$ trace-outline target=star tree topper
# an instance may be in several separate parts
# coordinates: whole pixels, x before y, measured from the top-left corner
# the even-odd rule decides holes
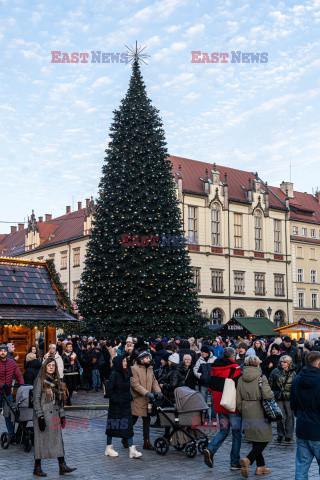
[[[142,62],[147,65],[147,62],[143,59],[146,59],[150,57],[150,55],[146,53],[141,53],[147,48],[146,46],[142,48],[140,44],[139,48],[138,45],[137,40],[136,43],[135,47],[131,46],[129,47],[125,45],[128,50],[127,52],[127,56],[130,60],[129,59],[129,63],[133,61],[133,60],[137,60],[138,62]]]

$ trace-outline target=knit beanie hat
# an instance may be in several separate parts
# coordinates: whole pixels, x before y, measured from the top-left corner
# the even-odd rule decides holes
[[[0,350],[6,350],[8,353],[8,349],[7,345],[3,344],[1,345],[0,346]]]
[[[274,348],[275,349],[279,352],[280,352],[280,346],[278,344],[274,343],[273,343],[271,347],[271,352]]]
[[[205,353],[210,354],[210,350],[208,346],[207,345],[203,345],[201,348],[201,352]]]
[[[180,362],[180,358],[178,353],[173,353],[173,354],[169,356],[168,360],[172,362],[172,363],[179,364]]]
[[[151,357],[151,353],[149,351],[145,350],[143,351],[138,355],[138,359],[141,360],[147,357]]]

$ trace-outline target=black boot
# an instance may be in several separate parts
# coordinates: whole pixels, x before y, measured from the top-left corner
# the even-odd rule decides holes
[[[65,461],[61,463],[59,463],[59,473],[60,475],[64,475],[66,473],[70,473],[78,469],[76,468],[71,468],[67,466]]]
[[[34,468],[33,475],[41,477],[46,477],[47,475],[46,473],[41,470],[41,463],[36,463]]]

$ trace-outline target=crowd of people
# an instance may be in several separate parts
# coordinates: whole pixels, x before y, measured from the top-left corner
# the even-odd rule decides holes
[[[297,444],[296,463],[296,480],[307,480],[309,467],[315,456],[320,467],[320,342],[311,343],[301,339],[297,342],[289,337],[260,338],[252,340],[217,337],[210,341],[203,338],[158,337],[147,339],[130,335],[126,339],[118,338],[112,339],[72,335],[59,339],[45,352],[42,340],[31,347],[25,359],[23,377],[18,367],[13,344],[0,345],[0,385],[12,385],[14,377],[19,384],[34,385],[35,476],[46,476],[41,467],[41,458],[58,458],[60,473],[74,471],[65,464],[61,428],[65,426],[64,404],[71,405],[73,394],[80,389],[97,392],[103,388],[109,403],[106,431],[107,439],[105,456],[116,457],[118,453],[113,446],[113,438],[120,438],[124,448],[129,448],[129,458],[140,458],[142,454],[133,443],[135,425],[140,416],[143,423],[143,449],[154,450],[150,437],[150,402],[157,400],[162,406],[171,405],[175,400],[174,393],[176,388],[183,386],[199,391],[210,407],[206,415],[206,426],[218,430],[204,452],[204,462],[209,468],[214,468],[214,456],[231,431],[232,435],[232,445],[230,455],[230,470],[240,470],[243,477],[248,478],[250,465],[256,464],[255,475],[270,474],[271,470],[265,466],[263,452],[273,437],[271,423],[266,420],[261,399],[269,401],[275,399],[284,417],[277,421],[277,442],[288,444],[294,443],[295,416]],[[227,378],[233,380],[236,393],[236,403],[232,411],[221,405]],[[239,458],[243,435],[253,446],[245,458]],[[0,389],[0,403],[4,404],[4,392],[12,400],[11,387],[3,387],[4,391]],[[11,442],[15,441],[11,419],[6,417],[6,423]],[[59,428],[53,428],[53,418],[59,418]],[[169,438],[168,426],[163,434]],[[158,416],[153,425],[159,426]]]

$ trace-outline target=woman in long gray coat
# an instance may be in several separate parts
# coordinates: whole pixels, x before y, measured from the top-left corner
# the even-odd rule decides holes
[[[263,409],[261,405],[261,394],[259,386],[259,379],[262,375],[262,398],[269,401],[273,399],[274,395],[269,385],[267,378],[263,376],[260,369],[260,359],[254,355],[250,355],[246,357],[243,373],[238,382],[237,389],[237,400],[236,398],[237,410],[241,413],[243,420],[243,426],[245,433],[245,439],[252,443],[252,449],[246,457],[240,460],[241,472],[244,478],[248,478],[249,472],[249,466],[256,461],[257,468],[254,474],[261,475],[271,473],[269,469],[265,467],[265,463],[262,453],[268,443],[273,440],[271,424],[265,418]]]
[[[34,413],[33,424],[34,422],[34,439],[35,449],[34,453],[35,459],[34,475],[44,477],[48,475],[41,470],[41,459],[57,458],[59,463],[59,471],[60,475],[74,471],[77,468],[71,468],[67,466],[64,458],[64,449],[61,428],[65,428],[65,418],[63,406],[63,390],[61,384],[57,365],[54,358],[48,357],[43,363],[39,374],[34,383],[33,393]]]

